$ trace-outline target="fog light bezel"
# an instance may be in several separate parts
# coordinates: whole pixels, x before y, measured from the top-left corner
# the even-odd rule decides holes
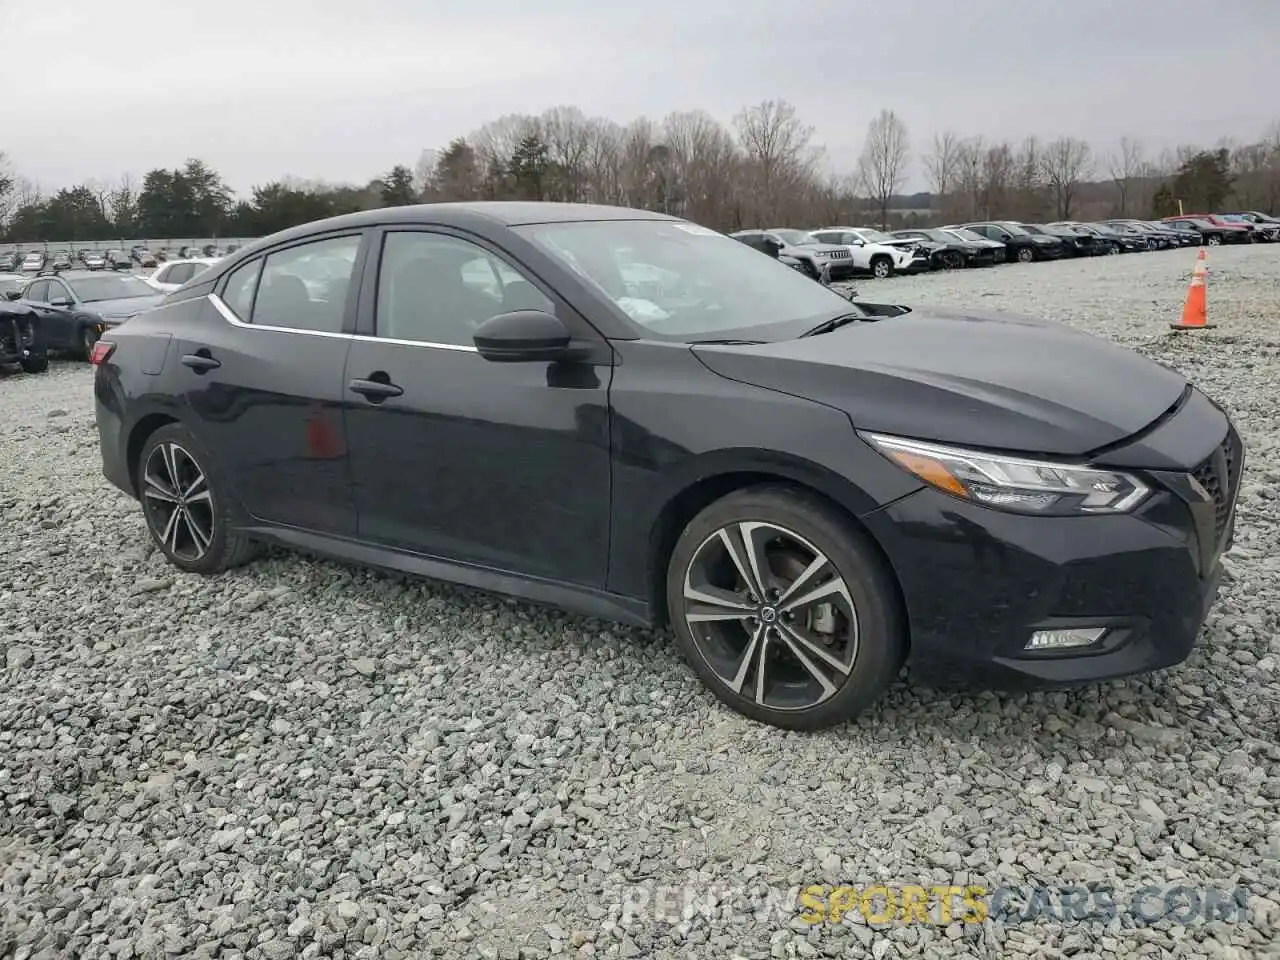
[[[1098,647],[1106,638],[1112,627],[1104,625],[1092,626],[1062,626],[1037,629],[1032,631],[1023,647],[1023,653],[1036,654],[1054,653],[1059,654],[1083,651]],[[1056,634],[1070,634],[1083,635],[1078,642],[1053,644],[1035,645],[1036,638]]]
[[[1142,617],[1051,617],[1024,625],[1017,638],[1013,637],[1001,656],[1009,661],[1084,658],[1109,654],[1125,646],[1137,636],[1142,635],[1149,626],[1149,621]],[[1103,631],[1095,641],[1088,645],[1065,647],[1026,648],[1033,634],[1040,632],[1099,629]]]

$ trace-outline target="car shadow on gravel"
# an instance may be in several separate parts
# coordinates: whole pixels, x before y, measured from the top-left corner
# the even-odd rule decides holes
[[[1194,683],[1201,671],[1196,667],[1212,637],[1203,640],[1187,663],[1154,674],[1064,688],[1008,685],[994,688],[972,681],[948,681],[916,675],[907,667],[878,703],[847,724],[814,734],[793,734],[760,726],[730,711],[700,684],[683,659],[670,632],[629,627],[462,586],[307,557],[321,580],[336,572],[364,574],[348,584],[350,600],[376,609],[391,584],[407,591],[414,602],[440,602],[470,610],[506,608],[522,622],[537,617],[542,628],[522,634],[521,649],[525,655],[555,657],[559,653],[576,660],[599,658],[631,660],[616,671],[629,676],[648,675],[663,689],[679,689],[671,713],[715,714],[728,730],[757,729],[765,735],[808,737],[839,742],[853,754],[855,741],[877,749],[895,743],[981,739],[987,751],[1025,750],[1028,745],[1042,744],[1047,751],[1077,742],[1114,742],[1118,748],[1126,737],[1170,744],[1184,741],[1195,732],[1208,734],[1233,711]],[[260,563],[298,564],[299,554],[273,547]],[[424,659],[448,656],[448,652],[420,646],[403,654]]]

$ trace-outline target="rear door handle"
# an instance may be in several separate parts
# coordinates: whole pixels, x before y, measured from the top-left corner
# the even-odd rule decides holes
[[[218,368],[221,366],[220,361],[206,354],[200,353],[184,355],[181,359],[181,363],[199,373]]]
[[[357,378],[350,381],[348,387],[353,392],[361,395],[371,402],[379,403],[388,398],[401,396],[404,392],[402,388],[386,380],[380,379],[365,379]]]

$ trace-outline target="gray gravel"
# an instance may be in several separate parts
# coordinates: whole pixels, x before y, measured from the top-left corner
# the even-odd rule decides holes
[[[1280,247],[1212,251],[1209,302],[1218,329],[1193,338],[1169,336],[1195,257],[1188,251],[863,282],[862,294],[908,303],[960,304],[1049,315],[1122,340],[1191,374],[1234,412],[1250,455],[1229,577],[1196,654],[1178,670],[1069,693],[955,695],[901,684],[857,726],[805,737],[756,726],[719,707],[682,665],[667,638],[432,584],[411,583],[289,555],[273,555],[217,580],[178,575],[148,549],[138,509],[100,479],[88,369],[60,363],[47,375],[0,381],[0,957],[602,957],[1015,956],[1266,956],[1280,939],[1280,603]],[[1071,923],[1000,916],[979,924],[924,925],[804,924],[787,905],[752,918],[732,890],[835,883],[1114,884],[1118,904],[1144,886],[1203,885],[1241,894],[1251,913],[1239,922]],[[679,899],[645,907],[688,886],[699,897],[682,921]]]

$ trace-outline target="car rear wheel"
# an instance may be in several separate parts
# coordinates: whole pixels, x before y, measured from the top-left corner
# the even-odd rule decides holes
[[[1216,246],[1222,244],[1222,239],[1219,235],[1211,234],[1205,238],[1205,243],[1209,246]]]
[[[1034,250],[1029,247],[1025,247],[1018,250],[1017,257],[1018,261],[1025,263],[1031,263],[1035,258]]]
[[[848,721],[878,699],[902,667],[906,644],[890,576],[866,536],[825,502],[795,489],[765,486],[735,492],[708,506],[690,522],[677,542],[669,564],[666,589],[670,621],[682,652],[698,676],[720,700],[749,718],[785,729],[814,730]]]
[[[37,374],[47,371],[49,364],[47,355],[43,354],[25,358],[20,361],[21,368],[25,373],[32,374]]]
[[[871,262],[871,270],[874,277],[878,279],[885,279],[893,275],[893,265],[891,259],[887,256],[880,255],[873,258]]]
[[[177,423],[159,428],[144,444],[137,465],[137,487],[148,529],[155,543],[173,565],[185,571],[206,574],[215,573],[246,562],[256,551],[256,545],[230,528],[227,496],[210,459],[191,432]]]

